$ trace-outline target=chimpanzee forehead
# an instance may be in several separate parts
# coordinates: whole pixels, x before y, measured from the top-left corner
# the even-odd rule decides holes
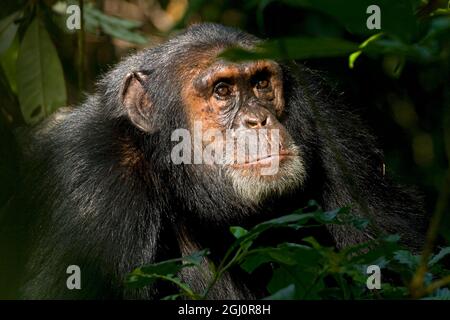
[[[278,75],[282,72],[279,66],[276,62],[269,60],[260,60],[237,63],[223,60],[217,60],[197,77],[198,82],[203,86],[210,86],[220,79],[239,79],[237,78],[249,79],[256,74],[261,72],[265,72],[271,75]]]

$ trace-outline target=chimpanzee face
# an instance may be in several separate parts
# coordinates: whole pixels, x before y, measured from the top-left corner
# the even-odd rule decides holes
[[[209,157],[209,164],[213,164],[212,168],[224,172],[231,181],[236,192],[251,202],[259,202],[268,197],[283,194],[300,186],[306,177],[302,157],[290,134],[280,121],[284,111],[283,83],[282,70],[276,62],[265,60],[240,63],[232,63],[216,59],[205,68],[189,73],[192,75],[182,94],[193,135],[202,135],[202,146]]]
[[[265,199],[286,193],[301,186],[305,178],[304,159],[292,137],[280,119],[289,115],[284,115],[283,79],[281,67],[274,61],[264,60],[239,63],[226,62],[215,55],[204,57],[190,66],[185,61],[181,62],[178,77],[182,83],[181,102],[180,111],[185,113],[189,128],[180,128],[183,140],[181,144],[188,147],[182,150],[183,156],[188,156],[179,161],[174,161],[173,156],[178,149],[173,148],[171,156],[175,164],[191,164],[199,167],[197,171],[213,176],[218,182],[231,183],[234,189],[243,199],[252,203],[259,203]],[[126,77],[122,92],[122,101],[132,123],[141,130],[150,133],[154,130],[154,104],[145,88],[148,78],[144,72],[133,72]],[[189,137],[183,137],[187,133]]]

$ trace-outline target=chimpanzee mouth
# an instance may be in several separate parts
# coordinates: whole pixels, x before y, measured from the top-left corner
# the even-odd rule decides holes
[[[257,155],[256,159],[254,158],[249,160],[242,163],[233,164],[232,167],[237,168],[242,168],[256,166],[262,166],[269,165],[273,162],[276,161],[280,162],[285,159],[290,157],[294,157],[297,156],[290,152],[284,151],[281,152],[276,154],[269,154],[262,156]]]

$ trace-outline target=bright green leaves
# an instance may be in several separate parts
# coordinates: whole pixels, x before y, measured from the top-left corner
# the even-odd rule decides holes
[[[35,18],[28,27],[21,43],[17,63],[17,74],[18,96],[22,113],[26,122],[31,124],[37,122],[53,112],[58,108],[66,104],[66,90],[64,76],[61,64],[56,50],[51,40],[49,35],[39,19]]]

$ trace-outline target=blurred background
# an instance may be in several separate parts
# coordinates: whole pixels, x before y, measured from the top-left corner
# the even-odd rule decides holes
[[[287,40],[290,56],[319,71],[335,91],[362,117],[379,139],[379,144],[385,152],[387,172],[400,182],[416,186],[424,195],[428,213],[434,213],[438,199],[448,200],[449,163],[450,59],[450,20],[448,1],[418,0],[378,1],[354,0],[252,0],[246,1],[228,0],[165,0],[23,1],[1,1],[0,21],[0,207],[7,201],[14,189],[17,178],[17,142],[14,133],[21,128],[35,124],[62,106],[79,104],[86,95],[94,91],[96,79],[124,56],[142,48],[157,45],[190,24],[207,21],[240,28],[265,39],[276,41]],[[370,4],[378,4],[381,14],[381,29],[368,30],[366,22],[371,15],[365,11]],[[441,235],[450,241],[450,219],[447,205],[441,227]],[[70,22],[79,23],[81,29],[69,30]],[[81,18],[76,20],[76,12],[82,12]]]

